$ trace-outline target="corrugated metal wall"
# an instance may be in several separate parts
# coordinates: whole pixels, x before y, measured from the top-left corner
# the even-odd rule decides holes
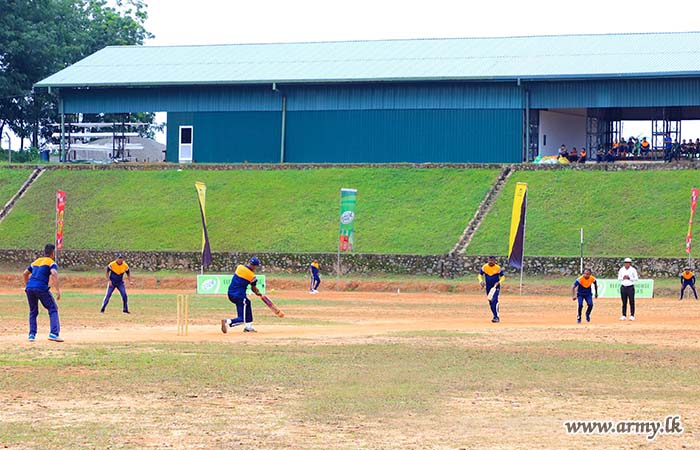
[[[531,83],[526,84],[531,93],[531,108],[537,109],[566,108],[606,108],[696,106],[700,105],[700,78],[684,78],[682,79],[658,79],[648,80],[630,79],[554,82],[554,81]]]
[[[271,85],[261,86],[250,86],[186,86],[176,87],[69,90],[61,91],[64,98],[64,105],[66,113],[115,113],[138,112],[201,112],[224,111],[279,111],[281,107],[281,96],[272,90]]]
[[[281,122],[279,112],[239,112],[215,113],[168,113],[166,160],[170,162],[178,162],[178,150],[179,126],[184,125],[193,125],[193,159],[197,162],[233,162],[270,163],[279,162]]]
[[[522,110],[369,110],[365,111],[301,111],[288,113],[287,158],[290,162],[478,162],[521,162]]]
[[[289,112],[287,116],[286,155],[285,162],[297,163],[396,162],[521,162],[522,110],[508,110],[379,110],[357,111],[307,111]],[[178,132],[181,125],[193,125],[193,159],[198,162],[279,162],[281,119],[280,113],[263,112],[235,113],[168,113],[167,160],[176,163],[178,156]]]

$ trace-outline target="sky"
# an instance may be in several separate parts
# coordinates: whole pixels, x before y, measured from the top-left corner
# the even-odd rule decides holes
[[[690,7],[694,0],[655,2],[640,0],[636,1],[594,0],[566,1],[441,0],[419,1],[356,0],[350,1],[316,0],[273,1],[267,0],[229,1],[221,0],[147,0],[150,15],[145,27],[156,36],[145,45],[189,45],[356,40],[474,37],[541,35],[700,31],[700,6]],[[627,123],[623,125],[622,136],[651,135],[651,122]],[[683,122],[683,136],[700,137],[700,122]],[[156,120],[165,121],[165,114],[159,114]],[[164,143],[164,135],[156,137]]]
[[[145,45],[191,45],[355,40],[398,39],[615,33],[700,31],[700,8],[694,0],[639,1],[591,0],[567,1],[441,0],[419,1],[355,0],[351,1],[323,0],[286,0],[282,1],[260,0],[147,0],[149,17],[145,28],[156,36]],[[650,125],[625,123],[622,135],[651,134]],[[700,138],[700,123],[683,123],[683,132]],[[158,114],[157,121],[165,121],[165,114]],[[163,142],[165,137],[161,134],[157,139]]]

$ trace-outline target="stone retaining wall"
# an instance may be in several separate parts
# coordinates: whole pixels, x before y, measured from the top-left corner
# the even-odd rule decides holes
[[[124,163],[102,164],[67,164],[45,165],[13,164],[3,166],[3,168],[33,169],[42,168],[49,170],[204,170],[226,171],[231,170],[301,170],[331,168],[412,168],[421,169],[444,168],[471,169],[501,169],[508,166],[512,171],[525,170],[589,170],[612,171],[635,170],[687,170],[700,168],[700,161],[692,160],[669,163],[658,161],[620,161],[613,163],[596,163],[590,161],[584,164],[543,164],[521,163],[514,164],[496,163],[341,163],[337,164],[325,163],[309,163],[297,164],[291,163],[251,164],[244,163],[230,164],[218,164],[200,163],[190,164],[168,163]]]
[[[410,255],[344,254],[341,257],[342,273],[375,274],[402,274],[423,275],[447,278],[466,276],[475,274],[485,262],[485,256]],[[182,252],[160,251],[156,252],[125,252],[124,257],[132,269],[140,271],[174,270],[196,272],[200,270],[200,252]],[[255,253],[262,263],[261,272],[305,272],[312,259],[318,259],[322,272],[326,274],[336,274],[337,255],[332,253],[304,254],[274,253]],[[554,257],[526,257],[524,273],[528,275],[541,275],[573,277],[579,273],[580,258]],[[114,251],[68,250],[59,252],[59,267],[72,270],[103,270],[115,257]],[[677,277],[686,263],[686,259],[656,258],[641,258],[634,261],[633,265],[639,270],[640,277]],[[205,271],[212,272],[231,273],[237,264],[245,262],[253,253],[218,252],[213,254],[213,263]],[[0,264],[4,267],[20,270],[42,254],[38,250],[0,250]],[[585,258],[584,263],[598,277],[615,277],[622,264],[622,258]],[[509,277],[518,276],[519,270],[507,267],[506,257],[499,257],[498,262],[504,267]],[[694,269],[700,266],[700,261],[694,260],[691,265]]]

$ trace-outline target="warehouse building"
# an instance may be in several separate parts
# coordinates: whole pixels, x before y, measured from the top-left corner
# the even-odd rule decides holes
[[[700,32],[587,35],[227,45],[154,47],[142,46],[108,47],[34,85],[58,94],[61,114],[167,112],[167,160],[174,162],[245,162],[256,163],[519,162],[532,160],[538,155],[554,154],[562,143],[596,149],[610,145],[619,135],[622,120],[647,120],[653,124],[652,145],[661,149],[664,134],[679,138],[683,121],[700,119]]]

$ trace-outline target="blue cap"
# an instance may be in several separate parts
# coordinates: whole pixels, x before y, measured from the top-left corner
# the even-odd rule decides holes
[[[253,257],[249,259],[249,264],[255,266],[259,266],[260,264],[260,262],[258,258],[257,257]]]

